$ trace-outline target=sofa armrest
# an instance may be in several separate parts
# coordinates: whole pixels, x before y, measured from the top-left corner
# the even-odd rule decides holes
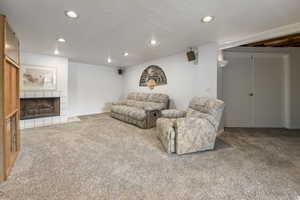
[[[166,118],[182,118],[186,117],[186,111],[173,109],[168,109],[170,110],[162,110],[161,115],[161,117]]]
[[[160,117],[161,115],[161,114],[160,110],[144,110],[146,111],[146,115],[150,117],[151,118],[155,118],[156,119]]]
[[[127,104],[126,100],[122,100],[122,101],[113,102],[112,105],[127,105],[126,102]]]
[[[145,110],[146,114],[146,126],[147,128],[151,128],[156,126],[156,121],[160,116],[161,115],[160,110]]]

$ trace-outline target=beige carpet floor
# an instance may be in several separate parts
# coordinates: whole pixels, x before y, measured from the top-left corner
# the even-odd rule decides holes
[[[156,137],[155,129],[143,130],[136,127],[111,118],[106,114],[82,117],[81,121],[41,128],[29,129],[22,131],[22,151],[10,176],[9,180],[0,184],[0,199],[11,200],[116,200],[120,199],[133,200],[150,199],[177,200],[300,200],[300,131],[287,131],[280,129],[227,129],[225,133],[219,137],[214,151],[210,151],[179,156],[167,154]]]

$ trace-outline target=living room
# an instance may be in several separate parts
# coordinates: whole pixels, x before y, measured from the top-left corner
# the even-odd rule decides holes
[[[1,86],[0,121],[1,128],[0,175],[0,199],[252,199],[300,200],[300,100],[299,84],[300,66],[300,16],[299,12],[300,2],[293,0],[286,2],[275,0],[243,2],[236,0],[224,2],[217,1],[201,2],[195,0],[181,1],[105,1],[89,2],[65,0],[28,1],[4,0],[0,3],[1,23],[0,38],[2,61],[0,75]]]

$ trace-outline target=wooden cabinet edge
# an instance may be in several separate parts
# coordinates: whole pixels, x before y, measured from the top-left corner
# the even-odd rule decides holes
[[[20,112],[19,91],[20,89],[19,82],[20,64],[19,66],[20,58],[20,53],[19,46],[20,48],[19,40],[16,38],[18,57],[15,61],[6,55],[5,42],[6,44],[6,25],[7,21],[5,16],[0,15],[0,181],[5,181],[8,177],[20,151],[20,126],[19,121],[20,117],[19,116]],[[16,82],[16,96],[15,96],[17,103],[17,109],[13,110],[5,116],[5,102],[4,104],[5,96],[5,82],[4,84],[5,78],[4,69],[7,62],[13,67],[17,68],[17,72],[18,76]],[[12,144],[8,140],[12,137],[11,132],[7,135],[7,126],[8,120],[12,120],[14,124],[15,141],[14,145],[14,150],[10,150]],[[15,116],[15,119],[11,119]]]
[[[6,61],[13,65],[14,67],[19,68],[20,68],[19,64],[18,64],[13,60],[7,56],[5,56],[5,61]]]
[[[4,88],[3,84],[0,84],[0,123],[1,127],[0,132],[0,179],[1,181],[5,181],[7,179],[5,171],[5,155],[4,157],[5,151],[4,138],[5,128],[4,117],[5,119],[4,108]],[[4,60],[5,54],[5,50],[4,52],[5,46],[5,16],[1,15],[0,16],[0,60],[1,58],[0,67],[0,83],[4,83],[4,70],[5,58]]]

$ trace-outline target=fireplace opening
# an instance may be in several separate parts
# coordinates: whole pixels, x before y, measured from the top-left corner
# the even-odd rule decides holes
[[[21,111],[20,116],[21,120],[39,118],[57,116],[61,115],[60,114],[60,97],[44,97],[40,98],[21,98]]]

